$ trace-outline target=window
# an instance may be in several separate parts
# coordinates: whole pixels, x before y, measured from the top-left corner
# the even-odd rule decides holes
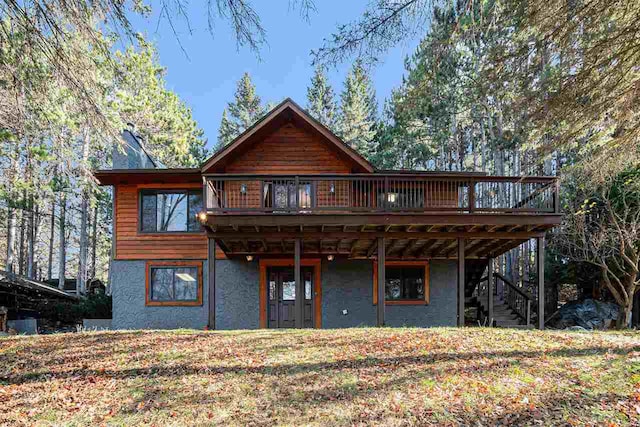
[[[385,299],[389,301],[406,300],[424,300],[425,291],[424,274],[424,268],[418,267],[386,267]]]
[[[179,262],[151,262],[147,264],[146,301],[148,305],[202,305],[202,266],[200,262],[193,263]]]
[[[278,182],[265,182],[263,186],[263,190],[264,206],[268,208],[285,209],[296,209],[296,187],[294,181],[280,181]],[[312,208],[312,184],[309,182],[299,182],[298,189],[298,208],[303,209],[308,208]]]
[[[385,304],[390,305],[420,305],[429,304],[430,297],[429,270],[429,265],[428,261],[387,261],[385,265]],[[377,305],[378,283],[378,263],[374,261],[373,303]]]
[[[141,231],[146,232],[197,232],[201,230],[201,226],[196,216],[203,209],[202,190],[181,190],[175,191],[153,190],[146,190],[141,193]]]

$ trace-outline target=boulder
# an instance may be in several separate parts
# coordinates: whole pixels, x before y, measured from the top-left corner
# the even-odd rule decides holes
[[[586,299],[582,301],[574,301],[567,303],[552,317],[548,323],[553,328],[563,329],[578,326],[588,330],[599,329],[605,329],[611,326],[618,317],[619,309],[618,304],[590,299]]]

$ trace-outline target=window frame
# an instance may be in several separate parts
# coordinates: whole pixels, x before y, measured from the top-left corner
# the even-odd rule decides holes
[[[430,305],[430,265],[428,260],[423,261],[389,261],[385,262],[385,267],[398,267],[415,268],[422,267],[424,276],[423,280],[424,286],[424,299],[413,299],[391,300],[387,300],[385,297],[385,305]],[[379,284],[378,275],[378,262],[374,261],[373,265],[374,269],[373,274],[373,305],[378,305],[378,288]]]
[[[203,265],[202,261],[147,261],[145,271],[145,306],[202,306],[203,302]],[[151,299],[151,272],[152,268],[172,268],[197,267],[197,300],[180,300],[160,301]]]
[[[201,197],[203,208],[203,210],[205,205],[204,194],[201,187],[195,188],[143,188],[138,190],[138,225],[137,230],[139,234],[150,235],[197,235],[204,232],[204,228],[200,225],[201,230],[195,231],[188,230],[190,214],[189,209],[189,193],[199,192]],[[157,230],[151,231],[147,231],[143,229],[143,197],[146,195],[154,195],[157,197],[158,193],[173,194],[177,194],[186,193],[187,197],[186,204],[186,208],[187,230],[183,231],[161,231]],[[156,202],[156,214],[157,212],[157,200]],[[157,227],[157,218],[156,220],[156,229]]]

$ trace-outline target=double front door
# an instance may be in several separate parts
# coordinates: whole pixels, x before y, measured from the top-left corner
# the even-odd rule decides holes
[[[296,291],[294,270],[293,267],[271,267],[268,271],[268,284],[269,288],[268,297],[268,310],[269,328],[295,328],[296,324],[296,312],[295,307]],[[313,305],[314,297],[313,293],[314,289],[313,282],[313,267],[301,267],[301,278],[304,285],[304,327],[313,327]]]

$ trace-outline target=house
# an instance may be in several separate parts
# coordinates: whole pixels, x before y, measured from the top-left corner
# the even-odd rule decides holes
[[[102,185],[114,186],[114,245],[112,271],[113,321],[114,328],[197,328],[224,329],[283,328],[338,328],[364,325],[415,326],[419,327],[464,325],[465,306],[473,295],[486,296],[481,308],[493,320],[495,280],[503,281],[491,272],[483,278],[489,260],[532,238],[538,242],[538,295],[529,295],[506,282],[504,298],[519,316],[544,327],[544,232],[560,223],[557,180],[553,177],[508,177],[471,173],[378,170],[288,98],[202,165],[195,169],[129,168],[98,171],[95,175]]]

